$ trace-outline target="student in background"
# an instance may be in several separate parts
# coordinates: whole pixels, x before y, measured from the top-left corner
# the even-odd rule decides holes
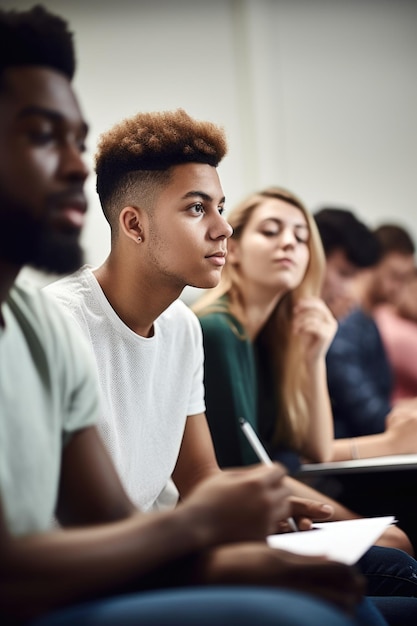
[[[390,399],[393,404],[402,399],[417,397],[417,270],[415,270],[409,280],[405,282],[394,303],[381,304],[375,308],[373,315],[382,338],[383,343],[393,374],[393,385]]]
[[[335,435],[339,438],[347,437],[354,438],[353,444],[358,457],[373,456],[376,450],[381,454],[417,453],[417,402],[408,404],[408,421],[396,417],[403,414],[403,408],[398,404],[393,407],[391,401],[393,381],[392,372],[378,328],[373,316],[376,307],[387,302],[393,303],[415,269],[414,244],[406,230],[400,226],[385,224],[374,231],[380,247],[380,259],[375,265],[361,272],[355,280],[355,288],[360,304],[354,311],[340,322],[336,335],[327,354],[328,381],[335,424]],[[372,439],[365,439],[362,435],[371,435]]]
[[[328,382],[335,424],[335,436],[351,443],[352,457],[358,459],[375,456],[417,453],[417,397],[392,403],[394,378],[391,365],[374,314],[381,305],[395,302],[415,269],[414,244],[409,234],[403,227],[393,224],[385,224],[373,231],[380,245],[380,259],[375,265],[360,272],[355,280],[355,289],[360,305],[340,322],[336,335],[327,355]],[[339,489],[338,498],[347,505],[366,514],[378,514],[387,510],[394,511],[415,546],[417,545],[417,517],[410,503],[414,495],[417,472],[411,469],[406,471],[385,471],[383,476],[378,474],[379,480],[371,473],[367,475],[338,477]],[[326,490],[322,483],[319,488]]]
[[[78,331],[46,295],[15,283],[19,271],[27,263],[51,272],[73,272],[82,260],[79,238],[86,208],[83,186],[88,172],[82,159],[87,127],[70,83],[74,70],[73,40],[64,21],[39,7],[25,12],[0,12],[0,372],[0,623],[39,626],[153,624],[229,624],[231,617],[241,624],[304,624],[306,613],[313,624],[333,623],[342,626],[384,622],[367,601],[359,606],[366,613],[351,619],[345,612],[354,612],[362,597],[363,581],[354,570],[339,563],[290,555],[266,547],[265,537],[277,521],[291,513],[281,467],[258,467],[249,472],[219,473],[200,486],[174,511],[142,515],[127,497],[94,426],[98,413],[98,391],[90,353]],[[270,589],[248,588],[247,584],[266,585]],[[53,526],[54,515],[62,526],[58,529]],[[184,589],[160,590],[173,585]]]
[[[315,212],[313,216],[319,232],[325,253],[326,263],[321,296],[337,319],[343,318],[359,304],[353,288],[354,279],[361,270],[375,265],[379,257],[379,244],[373,232],[349,210],[336,207],[323,207]]]

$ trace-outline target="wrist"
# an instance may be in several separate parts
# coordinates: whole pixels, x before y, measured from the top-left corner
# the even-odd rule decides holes
[[[358,439],[356,438],[352,438],[351,437],[350,442],[351,460],[357,460],[361,458],[358,443]]]
[[[175,511],[178,523],[187,529],[187,533],[189,533],[189,539],[194,549],[199,550],[204,549],[216,545],[219,541],[218,537],[216,520],[212,518],[211,512],[204,506],[190,504],[186,501],[178,505]]]

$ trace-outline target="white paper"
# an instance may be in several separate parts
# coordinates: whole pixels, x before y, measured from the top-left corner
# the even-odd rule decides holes
[[[395,522],[394,516],[379,517],[332,522],[315,523],[313,530],[272,535],[268,536],[268,544],[272,547],[286,550],[305,555],[322,556],[347,564],[355,564],[362,556],[375,542],[389,525]]]

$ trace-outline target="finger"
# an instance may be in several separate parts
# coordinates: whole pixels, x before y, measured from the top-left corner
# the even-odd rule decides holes
[[[334,513],[334,509],[331,505],[314,500],[305,498],[300,498],[292,495],[290,498],[293,516],[299,516],[297,515],[308,517],[312,519],[327,519]]]

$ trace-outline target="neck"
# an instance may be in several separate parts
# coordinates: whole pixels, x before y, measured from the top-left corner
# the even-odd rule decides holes
[[[277,294],[275,290],[273,293],[264,291],[246,284],[243,295],[244,309],[244,319],[243,321],[245,329],[249,338],[253,341],[261,331],[267,322],[276,306],[284,294]]]
[[[121,258],[111,253],[104,264],[95,270],[94,274],[110,304],[120,319],[134,332],[147,338],[153,334],[153,324],[159,316],[181,293],[181,289],[168,289],[163,285],[159,285],[143,272],[143,268],[137,267],[126,259]]]

